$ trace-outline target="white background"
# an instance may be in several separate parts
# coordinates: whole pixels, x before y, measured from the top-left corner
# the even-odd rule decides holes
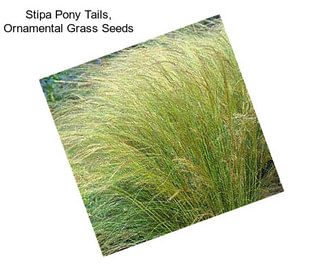
[[[323,45],[322,38],[322,8],[319,1],[173,1],[79,1],[11,1],[1,1],[0,16],[0,63],[1,67],[0,94],[0,252],[0,270],[92,270],[322,270],[323,241],[322,230],[323,189],[322,166],[323,159],[322,138]],[[201,20],[217,14],[221,15],[282,181],[286,192],[106,257],[102,257],[99,247],[38,80],[49,75]],[[133,24],[136,32],[128,34],[4,34],[3,27],[4,23],[21,24],[32,23],[24,18],[26,9],[52,10],[63,9],[68,11],[88,9],[101,9],[109,11],[115,24]]]

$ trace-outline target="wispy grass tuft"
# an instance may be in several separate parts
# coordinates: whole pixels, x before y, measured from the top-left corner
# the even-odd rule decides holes
[[[51,105],[54,118],[103,253],[106,255],[234,209],[281,191],[278,176],[230,45],[221,23],[210,25],[196,24],[123,51],[105,61],[94,69],[94,65],[82,74],[87,80],[86,88],[76,87],[70,90],[73,99],[65,99]]]

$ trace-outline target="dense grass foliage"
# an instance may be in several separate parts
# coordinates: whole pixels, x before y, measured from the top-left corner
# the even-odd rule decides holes
[[[264,138],[229,42],[221,24],[212,25],[196,24],[124,51],[88,72],[86,88],[74,88],[69,91],[77,98],[67,99],[51,104],[52,113],[103,253],[106,255],[250,203],[280,191],[277,187],[279,180]]]

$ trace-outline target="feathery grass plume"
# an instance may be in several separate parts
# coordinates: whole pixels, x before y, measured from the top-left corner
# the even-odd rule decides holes
[[[109,254],[253,202],[282,190],[274,165],[245,86],[231,47],[220,20],[215,18],[192,25],[122,51],[100,62],[100,66],[90,65],[83,69],[83,78],[87,83],[85,87],[75,87],[69,91],[72,97],[50,104],[55,121],[104,256]]]

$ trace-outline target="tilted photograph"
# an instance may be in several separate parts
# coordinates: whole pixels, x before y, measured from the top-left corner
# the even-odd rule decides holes
[[[215,16],[202,21],[47,77],[40,80],[41,85],[54,120],[86,209],[103,255],[108,255],[265,198],[283,191],[276,168],[250,98],[220,16]]]

